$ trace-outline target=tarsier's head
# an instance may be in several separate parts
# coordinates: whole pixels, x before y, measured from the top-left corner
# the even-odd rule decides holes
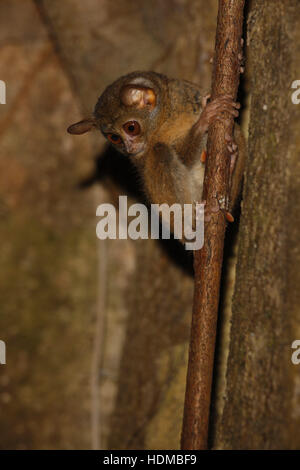
[[[120,78],[107,88],[100,97],[95,107],[93,117],[84,120],[74,124],[68,128],[68,132],[75,134],[81,134],[89,131],[94,128],[98,128],[113,146],[119,151],[124,154],[138,158],[144,155],[147,151],[151,141],[155,134],[161,114],[160,112],[162,99],[166,97],[167,93],[167,77],[153,72],[135,72]]]

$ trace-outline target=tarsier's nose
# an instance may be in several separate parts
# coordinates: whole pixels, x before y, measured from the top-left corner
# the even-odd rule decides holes
[[[135,155],[139,154],[144,151],[144,144],[143,142],[139,142],[129,139],[124,139],[124,142],[127,154],[130,155]]]
[[[134,144],[131,142],[126,140],[125,143],[126,150],[128,154],[134,153]]]

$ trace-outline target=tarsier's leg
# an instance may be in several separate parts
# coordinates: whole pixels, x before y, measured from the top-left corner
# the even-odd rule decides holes
[[[240,195],[242,183],[246,157],[246,143],[240,127],[238,124],[235,124],[234,129],[234,134],[233,139],[230,135],[225,135],[225,138],[228,145],[228,149],[230,152],[230,169],[229,192],[229,198],[228,205],[224,213],[226,218],[229,222],[233,222],[235,218],[231,215],[237,203]]]
[[[159,176],[159,181],[156,177],[156,182],[161,188],[163,187],[168,200],[163,202],[174,203],[176,202],[181,204],[191,202],[191,197],[189,193],[190,186],[189,181],[189,169],[184,165],[174,149],[163,143],[157,143],[154,147],[154,151],[157,157],[156,160],[156,165],[155,174]],[[157,192],[160,193],[159,188],[157,188]]]
[[[225,136],[231,154],[230,173],[230,186],[229,205],[227,209],[230,212],[225,212],[227,218],[230,222],[234,220],[230,213],[233,209],[237,201],[240,192],[245,161],[246,148],[245,147],[245,141],[239,126],[235,123],[234,132],[234,139],[229,136]],[[209,97],[204,98],[203,107],[203,111],[197,123],[193,126],[194,138],[197,141],[215,120],[223,120],[223,111],[227,111],[235,117],[239,114],[237,110],[240,106],[239,103],[235,103],[230,97],[226,95],[212,102],[207,104],[207,98]],[[201,159],[202,163],[205,163],[206,157],[206,153],[205,151],[201,153]]]
[[[184,242],[184,235],[186,229],[185,224],[183,208],[184,203],[185,204],[193,203],[192,198],[191,189],[192,183],[189,170],[182,162],[174,149],[163,143],[159,143],[154,146],[154,150],[157,155],[155,172],[156,178],[147,184],[150,195],[150,199],[159,204],[167,203],[170,207],[175,203],[181,205],[182,212],[179,216],[182,224],[177,224],[172,213],[170,217],[171,230],[177,238]],[[159,194],[160,194],[162,187],[163,189],[163,201]],[[162,211],[162,220],[164,223],[164,216]],[[193,221],[191,219],[190,223],[192,228]],[[153,190],[153,194],[151,194],[151,189]],[[181,228],[179,232],[179,227]]]

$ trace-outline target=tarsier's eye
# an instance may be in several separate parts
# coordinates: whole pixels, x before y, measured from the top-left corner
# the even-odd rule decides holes
[[[107,134],[106,136],[111,143],[118,145],[122,143],[122,141],[121,137],[117,134]]]
[[[141,129],[139,123],[136,121],[127,121],[123,126],[123,128],[127,134],[134,136],[140,134]]]

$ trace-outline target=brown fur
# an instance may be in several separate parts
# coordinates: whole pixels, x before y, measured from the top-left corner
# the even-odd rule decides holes
[[[166,203],[170,205],[174,203],[194,203],[201,200],[204,174],[204,165],[200,160],[201,153],[206,144],[206,131],[212,120],[224,110],[230,110],[231,104],[227,102],[216,110],[211,103],[210,113],[203,113],[202,103],[203,93],[199,87],[187,81],[175,80],[154,72],[135,72],[120,78],[107,88],[100,97],[95,107],[93,120],[87,120],[87,127],[80,122],[76,130],[76,124],[69,128],[71,133],[78,133],[85,132],[92,127],[99,128],[104,135],[114,134],[122,138],[121,143],[114,146],[130,158],[139,170],[150,202],[159,204]],[[232,207],[238,195],[243,171],[245,151],[242,134],[236,125],[235,132],[236,140],[240,147],[240,155],[233,176],[230,207]],[[134,121],[139,123],[141,130],[140,134],[133,137],[127,136],[122,125],[129,121]]]

